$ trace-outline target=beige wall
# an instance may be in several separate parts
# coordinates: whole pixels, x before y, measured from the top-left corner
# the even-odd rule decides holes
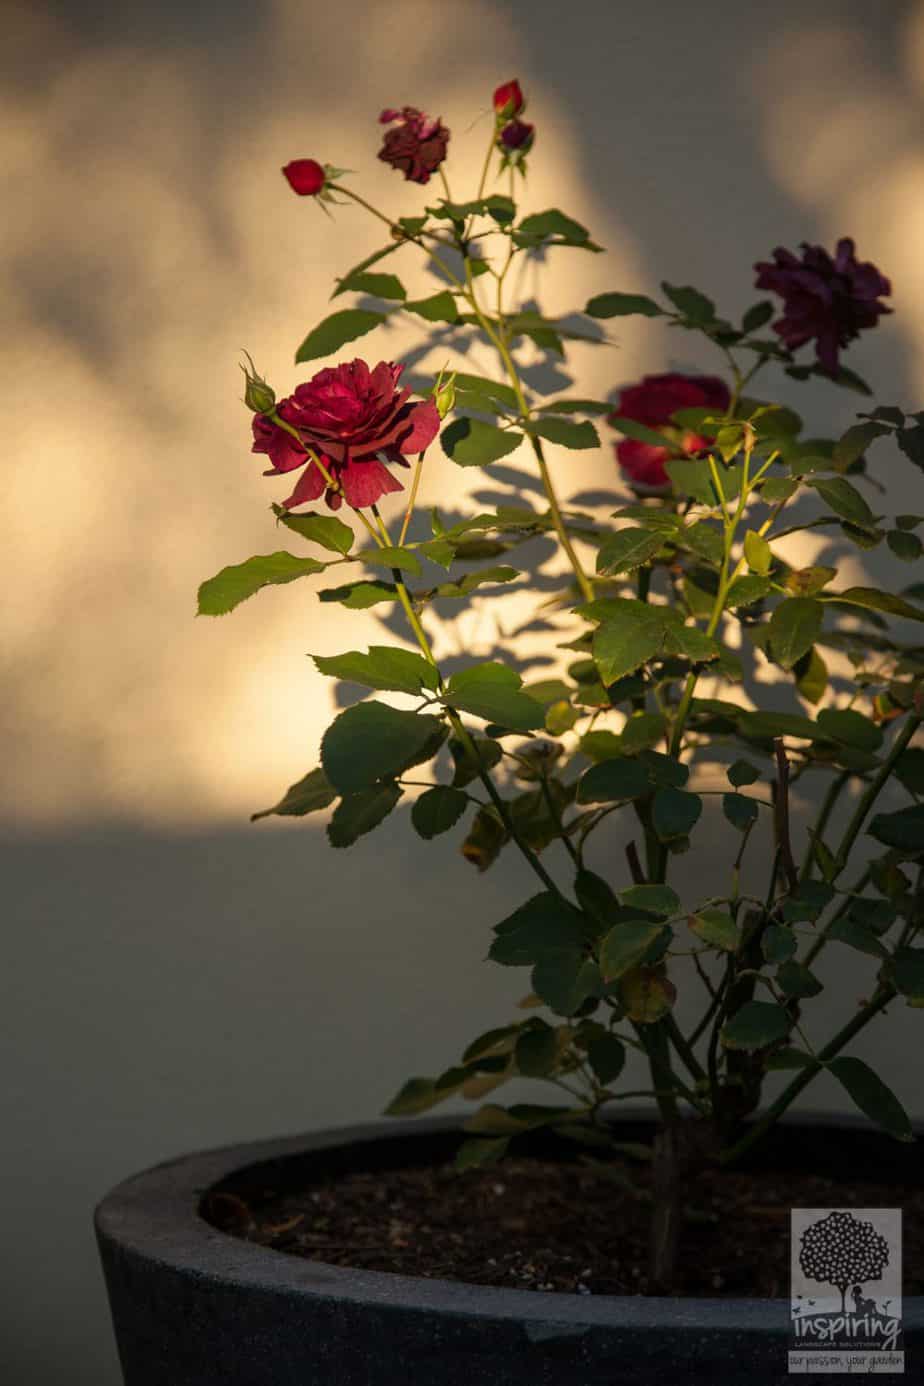
[[[1,1026],[13,1137],[4,1141],[7,1246],[29,1231],[29,1248],[5,1258],[3,1302],[15,1329],[0,1336],[10,1382],[108,1386],[116,1378],[87,1226],[91,1201],[119,1176],[182,1148],[375,1114],[419,1052],[452,1056],[473,1025],[504,1016],[523,979],[481,965],[488,929],[527,888],[518,866],[478,881],[445,840],[421,854],[403,817],[347,854],[330,853],[317,827],[245,821],[310,766],[334,703],[304,654],[358,646],[382,634],[375,618],[320,606],[309,583],[261,594],[224,621],[193,620],[195,585],[227,563],[280,546],[267,506],[285,493],[250,454],[236,361],[244,345],[283,392],[301,377],[290,364],[295,344],[325,312],[330,280],[379,242],[371,222],[347,208],[330,221],[286,191],[278,167],[293,156],[313,156],[357,169],[356,185],[392,212],[411,212],[427,198],[376,161],[378,109],[408,100],[441,114],[453,130],[452,182],[461,191],[477,177],[492,85],[518,73],[539,131],[527,196],[534,209],[560,204],[590,226],[608,257],[562,253],[543,293],[550,310],[578,307],[599,288],[654,290],[661,276],[715,290],[728,313],[749,302],[752,262],[777,245],[848,235],[893,278],[899,310],[850,354],[884,401],[919,407],[924,397],[924,183],[920,134],[924,89],[924,4],[821,0],[773,6],[670,3],[356,3],[349,8],[289,0],[255,7],[8,3],[0,124],[2,182],[0,382],[6,395],[3,761],[7,770],[3,853],[10,896]],[[633,319],[618,324],[618,349],[575,355],[580,393],[600,395],[646,370],[714,364],[694,342]],[[917,1112],[921,1073],[901,1057],[921,1022],[907,1010],[866,1043]],[[800,394],[813,427],[846,426],[857,401],[821,385]],[[921,509],[922,477],[883,452],[889,511]],[[555,458],[563,491],[611,481],[609,455]],[[428,474],[424,499],[445,503],[486,485],[446,467]],[[485,650],[491,633],[477,611],[440,636],[445,649]],[[380,341],[383,354],[399,355],[415,338],[403,329]],[[813,1102],[838,1106],[837,1094],[820,1089]]]

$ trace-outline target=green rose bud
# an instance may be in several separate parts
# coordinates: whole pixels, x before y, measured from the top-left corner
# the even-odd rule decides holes
[[[276,402],[276,395],[271,386],[259,375],[249,354],[245,352],[249,366],[249,371],[246,366],[241,366],[246,381],[244,402],[249,409],[258,414],[270,414],[274,410]]]

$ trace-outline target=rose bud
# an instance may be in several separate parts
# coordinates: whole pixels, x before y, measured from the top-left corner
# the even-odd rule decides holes
[[[507,153],[516,153],[524,156],[532,147],[535,135],[535,128],[532,124],[518,120],[513,120],[501,129],[498,138],[499,146]]]
[[[877,325],[879,316],[893,311],[878,300],[891,294],[891,284],[871,262],[857,262],[853,239],[841,238],[833,259],[824,248],[801,243],[802,259],[784,248],[774,249],[774,262],[759,262],[754,266],[757,272],[756,287],[778,294],[783,299],[783,316],[771,325],[786,348],[792,352],[811,340],[815,340],[817,359],[824,372],[836,377],[839,365],[839,352],[863,330]]]
[[[325,168],[313,159],[298,159],[290,162],[281,169],[293,191],[300,196],[317,196],[323,189],[326,178]]]
[[[249,367],[241,366],[246,378],[244,404],[256,414],[269,414],[273,412],[276,402],[276,396],[272,387],[257,372],[251,357],[245,352]]]
[[[444,382],[441,374],[434,388],[433,397],[440,420],[444,420],[455,406],[455,382],[456,372],[452,372],[448,380]]]
[[[406,106],[398,110],[390,107],[382,111],[378,121],[383,124],[398,124],[387,132],[378,158],[404,173],[405,179],[421,184],[426,184],[445,159],[450,133],[439,118],[431,119],[414,107]]]
[[[493,104],[495,113],[499,121],[507,121],[521,114],[526,104],[518,80],[513,80],[497,87],[493,96]]]

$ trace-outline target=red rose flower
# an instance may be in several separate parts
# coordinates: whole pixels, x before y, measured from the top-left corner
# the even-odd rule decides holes
[[[730,394],[724,382],[716,377],[667,373],[646,376],[640,383],[622,389],[612,419],[621,416],[665,433],[665,445],[661,446],[627,438],[615,444],[616,457],[623,472],[634,482],[645,487],[662,488],[669,486],[670,480],[664,465],[669,459],[696,456],[708,447],[714,439],[671,424],[672,413],[684,408],[705,407],[723,414],[730,404]]]
[[[530,150],[533,144],[535,135],[535,128],[532,124],[518,120],[514,120],[502,127],[499,133],[498,142],[501,148],[506,152],[518,151],[523,156]]]
[[[774,262],[760,262],[755,265],[757,272],[756,286],[780,295],[783,300],[783,316],[771,325],[788,349],[793,351],[814,338],[819,363],[828,374],[837,376],[839,349],[845,347],[863,330],[876,326],[880,315],[892,312],[878,299],[891,294],[891,284],[871,262],[857,262],[853,239],[843,238],[838,241],[834,258],[822,247],[802,243],[802,258],[783,248],[774,249]]]
[[[344,499],[356,510],[375,504],[383,494],[404,489],[384,465],[389,462],[407,466],[406,455],[422,452],[439,432],[439,417],[434,401],[409,403],[410,390],[397,388],[403,366],[382,362],[373,369],[359,359],[322,370],[278,404],[276,413],[295,429],[304,446],[291,434],[263,414],[253,416],[253,453],[266,453],[274,464],[264,475],[277,475],[307,465],[290,497],[283,503],[287,509],[318,499],[325,491],[328,507],[338,509]],[[330,488],[320,468],[307,454],[310,447],[339,488]]]
[[[496,115],[500,120],[509,120],[520,115],[525,108],[525,102],[520,85],[517,80],[512,80],[497,87],[493,96],[493,104]]]
[[[282,171],[293,191],[302,196],[315,196],[320,193],[325,183],[326,175],[323,166],[311,159],[298,159],[287,164]]]
[[[379,120],[384,124],[398,122],[395,128],[387,132],[378,157],[403,173],[407,180],[426,184],[445,158],[450,134],[439,118],[431,119],[415,108],[406,106],[399,110],[390,108],[382,111]]]

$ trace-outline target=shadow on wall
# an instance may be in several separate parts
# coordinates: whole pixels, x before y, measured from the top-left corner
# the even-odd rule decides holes
[[[589,3],[578,42],[572,15],[551,4],[478,3],[440,11],[417,0],[354,9],[349,41],[329,7],[280,0],[258,11],[215,13],[97,5],[14,6],[0,132],[8,189],[2,293],[7,324],[0,368],[32,406],[13,411],[7,550],[24,583],[5,608],[6,690],[2,751],[18,787],[15,816],[37,826],[95,815],[179,824],[241,816],[310,764],[333,699],[304,656],[343,648],[341,611],[319,606],[311,583],[262,594],[227,622],[193,621],[195,586],[223,565],[282,545],[267,508],[284,493],[252,457],[236,362],[243,344],[283,392],[297,381],[291,350],[324,311],[331,280],[378,243],[378,233],[357,209],[339,209],[333,222],[288,193],[277,170],[291,155],[314,154],[355,168],[373,202],[407,212],[428,198],[376,161],[378,109],[406,98],[441,112],[453,128],[453,179],[474,184],[489,123],[485,108],[498,74],[520,73],[540,129],[527,192],[530,206],[563,205],[589,225],[611,254],[562,253],[552,261],[543,300],[555,311],[573,308],[601,287],[654,289],[657,273],[711,287],[727,275],[730,311],[749,300],[753,260],[774,244],[856,231],[862,250],[893,272],[904,309],[851,357],[885,397],[913,404],[923,389],[924,301],[916,231],[923,204],[916,143],[924,66],[921,8],[893,5],[873,28],[860,1],[800,6],[799,21],[766,42],[758,15],[720,0],[707,27],[689,5],[659,6],[657,15]],[[617,350],[581,348],[576,360],[582,391],[595,395],[665,364],[715,369],[704,347],[639,319],[617,323]],[[613,479],[610,449],[591,458],[555,457],[561,488],[580,491]],[[423,500],[450,505],[483,484],[440,460],[425,481]],[[856,401],[822,385],[801,394],[810,422],[849,421]],[[446,638],[446,647],[486,653],[490,632],[476,608]],[[369,339],[369,351],[400,357],[417,338],[404,326]],[[379,633],[375,614],[351,614],[350,635],[358,646]],[[713,67],[733,75],[727,83],[687,79]],[[469,368],[494,370],[487,352],[476,349]],[[856,134],[867,110],[876,139]],[[529,618],[521,600],[508,620]]]
[[[293,346],[324,315],[331,281],[377,244],[377,232],[347,208],[329,221],[287,192],[277,170],[292,156],[311,155],[355,168],[372,200],[403,213],[426,201],[376,161],[379,108],[408,100],[442,114],[453,130],[455,179],[475,183],[488,119],[469,129],[498,79],[521,76],[539,132],[527,195],[533,209],[559,204],[589,226],[611,255],[561,254],[543,298],[562,312],[604,288],[655,292],[658,275],[711,288],[728,278],[728,313],[751,300],[752,262],[774,245],[855,233],[861,252],[891,272],[904,307],[850,356],[884,400],[916,406],[924,395],[924,293],[917,251],[924,198],[918,133],[924,78],[924,5],[894,3],[872,24],[866,0],[810,0],[777,17],[771,43],[761,8],[717,0],[703,14],[680,0],[655,6],[476,0],[458,7],[356,0],[347,31],[336,7],[288,0],[262,6],[60,3],[7,7],[0,151],[5,180],[0,378],[15,387],[7,421],[7,553],[17,595],[4,604],[5,716],[0,739],[19,835],[0,848],[12,906],[2,1020],[13,1133],[3,1144],[10,1171],[2,1297],[17,1343],[0,1350],[10,1386],[110,1386],[118,1380],[88,1228],[89,1205],[116,1178],[184,1148],[374,1114],[421,1054],[452,1057],[476,1024],[507,1016],[524,978],[482,964],[488,929],[530,891],[516,864],[476,881],[449,841],[419,851],[403,812],[347,854],[332,853],[315,827],[277,823],[247,829],[244,818],[312,766],[334,699],[305,658],[380,638],[376,616],[320,608],[310,583],[264,593],[225,621],[193,621],[195,586],[227,563],[281,547],[268,506],[285,494],[251,456],[236,361],[243,345],[282,392],[294,385]],[[665,367],[716,369],[704,348],[641,320],[623,322],[614,352],[584,349],[577,359],[582,394],[605,396],[617,384]],[[427,478],[423,500],[448,506],[511,482],[444,466]],[[850,423],[856,399],[819,384],[799,393],[811,428]],[[440,635],[447,657],[488,650],[495,633],[482,608]],[[609,450],[587,462],[554,458],[562,489],[583,492],[613,479]],[[907,1082],[914,1014],[903,1009],[874,1061]],[[371,352],[401,356],[417,338],[406,329],[369,339]],[[921,509],[905,462],[887,508]],[[507,620],[528,620],[531,607],[514,604]],[[597,865],[612,874],[622,843]],[[845,972],[837,994],[864,985]],[[470,368],[494,371],[483,351]]]

